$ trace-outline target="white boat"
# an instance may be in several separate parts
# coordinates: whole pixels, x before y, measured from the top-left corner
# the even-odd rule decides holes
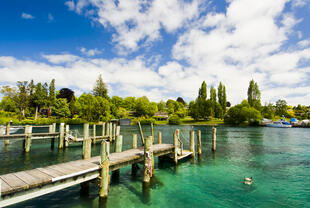
[[[10,127],[10,134],[15,133],[19,130],[24,128],[21,127]],[[3,131],[2,133],[3,135],[6,134],[6,128],[3,128],[2,132]]]
[[[272,123],[266,124],[267,127],[284,128],[291,128],[292,126],[291,124],[283,119],[280,120]]]

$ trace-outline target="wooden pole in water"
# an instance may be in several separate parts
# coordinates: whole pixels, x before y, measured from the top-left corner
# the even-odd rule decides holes
[[[69,145],[69,134],[70,128],[68,124],[67,124],[65,128],[65,147],[68,147]]]
[[[64,140],[64,123],[61,123],[59,129],[59,133],[60,133],[59,137],[59,141],[58,148],[61,149],[63,148]]]
[[[0,178],[0,202],[2,200],[1,195],[2,186],[1,188],[2,185],[2,180]],[[2,130],[0,126],[0,131],[1,129],[0,133],[1,131],[0,136],[2,134]]]
[[[105,123],[103,123],[102,126],[102,135],[104,138],[105,134]]]
[[[109,127],[110,133],[109,131],[110,138],[110,142],[112,142],[113,138],[113,124],[112,123],[108,124],[111,126]]]
[[[54,125],[49,125],[49,133],[55,133],[54,130]],[[55,137],[52,137],[51,142],[51,149],[55,149],[54,148]]]
[[[202,154],[202,150],[201,137],[201,132],[199,129],[197,132],[197,141],[198,151],[198,155],[201,155]]]
[[[85,123],[83,127],[83,159],[89,159],[91,156],[91,139],[89,137],[89,124],[87,123]]]
[[[162,144],[162,134],[160,130],[158,133],[158,144]]]
[[[190,133],[190,150],[192,153],[192,157],[195,157],[195,131],[191,130]]]
[[[3,126],[0,126],[0,136],[2,136],[4,134],[4,127]],[[1,189],[0,190],[1,190]],[[1,191],[0,191],[1,192]]]
[[[212,139],[212,151],[216,151],[216,128],[214,127],[211,129],[213,130]]]
[[[101,163],[100,182],[100,190],[99,194],[100,198],[106,198],[108,195],[109,177],[109,155],[110,143],[103,140],[101,144]]]
[[[109,135],[110,132],[109,127],[110,127],[109,123],[106,123],[106,136],[108,136],[109,138],[110,134]]]
[[[132,149],[136,149],[137,147],[137,134],[133,134],[132,137]],[[135,175],[137,170],[138,165],[136,164],[132,164],[132,175]]]
[[[27,154],[30,150],[32,137],[32,126],[28,126],[28,124],[25,128],[25,132],[26,136],[24,144],[25,144],[24,149],[24,150]]]
[[[144,137],[142,129],[140,122],[139,120],[138,122],[139,130],[142,143],[143,146],[145,144],[144,139]]]
[[[144,171],[143,182],[145,183],[149,183],[152,176],[152,143],[152,136],[148,136],[145,142],[144,149]]]
[[[120,126],[117,126],[116,131],[116,136],[120,135]]]
[[[122,152],[122,145],[123,139],[122,135],[120,135],[116,137],[115,142],[115,152]],[[118,179],[120,171],[119,169],[114,171],[113,171],[112,175],[113,177],[117,177]]]
[[[175,165],[179,164],[178,163],[178,146],[179,146],[178,142],[179,144],[178,139],[176,131],[173,136],[174,153],[174,156],[173,157]]]
[[[94,145],[95,143],[96,145],[96,124],[94,124],[93,127],[93,141],[92,139]]]
[[[113,140],[117,139],[116,138],[116,124],[114,122],[113,127]]]
[[[151,132],[153,141],[152,141],[154,145],[154,138],[155,140],[154,135],[154,130],[153,123],[151,123]]]
[[[6,128],[6,134],[7,136],[10,135],[10,123],[7,123]],[[9,143],[9,140],[5,140],[5,145],[9,145],[10,141]]]
[[[53,128],[53,133],[57,132],[56,131],[56,123],[54,123],[52,124]]]

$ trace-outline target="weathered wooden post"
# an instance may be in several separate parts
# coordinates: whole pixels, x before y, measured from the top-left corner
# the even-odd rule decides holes
[[[32,126],[27,125],[25,128],[25,132],[26,136],[24,144],[24,150],[27,154],[30,150],[32,137]]]
[[[68,147],[69,145],[69,136],[70,128],[68,124],[65,126],[65,147]]]
[[[197,132],[197,141],[198,151],[198,155],[201,155],[202,154],[202,150],[201,137],[201,132],[199,129]]]
[[[64,123],[61,123],[59,129],[59,133],[60,133],[59,137],[59,141],[58,148],[61,149],[63,148],[64,140]]]
[[[117,139],[116,138],[116,125],[117,124],[113,123],[113,140]]]
[[[116,137],[115,142],[115,151],[116,153],[121,152],[122,152],[122,145],[123,139],[122,135],[120,135]],[[112,177],[114,180],[118,180],[120,171],[119,169],[112,172]]]
[[[145,142],[144,149],[144,171],[143,182],[145,183],[149,183],[152,176],[152,136],[148,136]]]
[[[105,135],[105,123],[103,123],[102,126],[102,137],[106,136]]]
[[[155,140],[154,134],[154,130],[153,123],[151,123],[151,132],[153,141],[152,141],[154,145],[154,138]]]
[[[4,127],[2,126],[0,126],[0,136],[2,136],[4,131]],[[1,189],[0,188],[0,190],[1,190]]]
[[[0,178],[0,202],[2,200],[1,196],[2,184],[2,180]],[[0,136],[2,134],[2,130],[0,126],[1,133]]]
[[[113,124],[112,123],[108,124],[110,125],[109,127],[110,133],[109,131],[110,141],[111,143],[113,139]]]
[[[85,123],[83,127],[83,159],[89,159],[91,156],[91,139],[89,137],[89,124],[87,123]]]
[[[143,146],[145,143],[143,132],[143,131],[139,120],[138,122],[139,130],[142,143]]]
[[[92,139],[94,145],[95,143],[96,145],[96,124],[94,124],[93,127],[93,141]]]
[[[109,123],[106,123],[106,136],[110,137],[108,136],[110,136],[110,132],[109,127],[110,127]]]
[[[51,140],[51,149],[55,149],[54,148],[55,137],[52,137]],[[53,129],[54,131],[53,125],[49,125],[49,133],[54,133],[54,132]]]
[[[54,123],[52,124],[53,128],[53,131],[55,134],[56,130],[56,123]]]
[[[160,130],[158,133],[158,144],[162,144],[162,134]]]
[[[6,128],[6,135],[9,136],[10,134],[10,123],[7,123]],[[5,140],[5,145],[9,145],[10,141],[9,143],[9,140]]]
[[[133,134],[132,137],[132,149],[136,149],[137,147],[137,134]],[[136,175],[137,170],[138,166],[137,164],[132,164],[132,175]]]
[[[192,153],[192,157],[195,157],[195,131],[191,130],[190,133],[190,150]]]
[[[117,126],[116,129],[116,136],[120,135],[120,126]]]
[[[174,155],[173,157],[175,165],[179,164],[178,163],[178,154],[179,144],[177,134],[178,133],[174,132],[173,139],[174,151]]]
[[[212,151],[216,151],[216,128],[214,127],[211,129],[213,130],[212,139]]]
[[[108,195],[109,177],[109,155],[110,143],[103,140],[101,144],[101,163],[100,182],[100,192],[99,194],[100,198],[106,198]]]

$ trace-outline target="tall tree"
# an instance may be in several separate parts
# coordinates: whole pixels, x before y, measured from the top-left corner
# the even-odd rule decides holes
[[[22,81],[24,82],[18,81],[17,83],[18,91],[16,99],[17,106],[19,107],[20,111],[21,112],[23,117],[25,116],[25,110],[28,105],[29,99],[29,95],[27,89],[27,81]]]
[[[49,106],[48,117],[50,116],[52,108],[55,105],[56,101],[55,86],[55,79],[52,79],[51,83],[50,81],[49,90],[48,102]],[[63,101],[58,101],[58,104],[62,102]]]
[[[252,79],[249,84],[248,91],[248,102],[250,106],[255,108],[259,110],[261,107],[261,103],[260,98],[261,94],[257,83]]]
[[[227,102],[226,90],[226,88],[224,85],[223,90],[223,100],[221,104],[223,111],[223,116],[226,112]]]
[[[210,92],[210,100],[215,103],[216,103],[216,91],[214,87],[212,86],[211,85]]]
[[[200,89],[199,90],[198,99],[206,100],[207,98],[207,86],[204,80],[203,82]]]
[[[46,104],[47,98],[47,91],[45,83],[43,86],[41,83],[37,83],[36,88],[35,86],[35,91],[33,95],[33,101],[35,105],[35,120],[37,119],[38,115],[38,111]]]
[[[276,108],[276,114],[280,116],[286,116],[287,109],[288,105],[287,107],[287,102],[284,100],[279,99],[276,103],[275,110]]]
[[[104,98],[108,98],[108,91],[105,83],[103,82],[101,74],[100,74],[97,80],[92,92],[94,96],[99,96]]]

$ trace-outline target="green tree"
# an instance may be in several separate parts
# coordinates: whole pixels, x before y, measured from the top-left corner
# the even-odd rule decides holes
[[[256,108],[254,109],[260,110],[261,106],[261,102],[260,100],[261,94],[257,83],[252,79],[249,84],[248,90],[247,95],[248,93],[248,102],[250,106]]]
[[[50,81],[49,89],[48,102],[49,108],[48,117],[50,116],[52,108],[55,105],[56,101],[55,86],[55,79],[52,79],[51,83]]]
[[[200,89],[199,88],[198,99],[206,100],[207,98],[207,86],[205,81],[203,81],[203,82]]]
[[[210,92],[210,99],[215,105],[216,101],[216,97],[217,97],[215,88],[212,86],[211,85]]]
[[[157,105],[158,109],[158,111],[160,111],[164,112],[165,110],[166,103],[164,101],[160,101]]]
[[[127,97],[123,99],[123,105],[122,105],[126,110],[130,111],[134,111],[135,109],[136,102],[136,98],[134,97]]]
[[[276,115],[281,116],[286,116],[287,108],[287,102],[284,100],[279,99],[276,103],[275,109],[276,111]]]
[[[275,108],[272,103],[268,103],[268,104],[266,103],[262,108],[262,109],[261,113],[264,118],[273,119],[275,114]]]
[[[64,98],[58,98],[60,99],[56,99],[54,104],[55,105],[51,106],[53,114],[59,118],[65,118],[69,117],[71,113],[69,108],[69,104],[68,104],[66,99]]]
[[[106,85],[103,81],[101,74],[100,74],[97,80],[92,92],[94,96],[99,96],[104,98],[108,98],[108,93],[107,95],[108,91]]]
[[[45,104],[46,106],[47,100],[47,91],[45,83],[43,86],[41,83],[37,83],[36,88],[35,86],[35,91],[33,95],[33,101],[35,105],[35,120],[36,120],[38,116],[38,112]]]
[[[8,112],[16,112],[18,107],[17,107],[16,103],[13,99],[8,96],[4,96],[1,101],[0,104],[0,109],[1,109]]]
[[[17,84],[18,91],[17,93],[16,100],[15,98],[18,107],[23,117],[25,116],[25,110],[28,106],[29,100],[29,96],[27,88],[27,81],[23,81],[23,82],[18,81]]]

